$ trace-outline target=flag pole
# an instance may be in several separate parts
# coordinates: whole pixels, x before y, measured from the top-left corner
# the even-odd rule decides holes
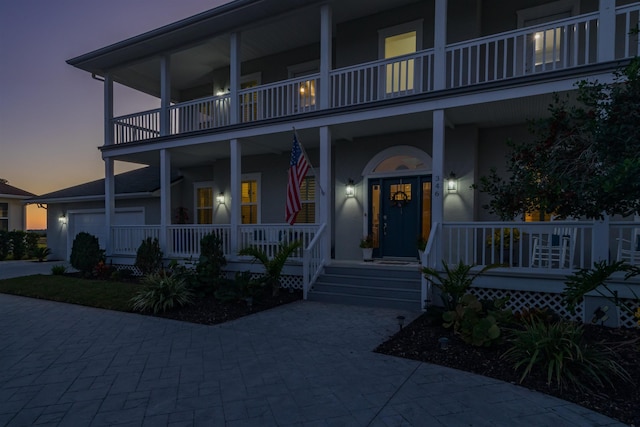
[[[302,151],[304,156],[307,158],[310,168],[313,172],[315,177],[319,177],[308,156],[305,149],[300,140],[297,134],[295,127],[293,127],[294,134]],[[316,184],[319,188],[323,197],[325,194],[325,192],[320,183],[318,179],[316,179]]]

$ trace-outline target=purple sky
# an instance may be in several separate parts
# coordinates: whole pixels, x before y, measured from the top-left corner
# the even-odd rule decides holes
[[[84,0],[21,0],[0,2],[0,177],[8,180],[11,185],[36,194],[41,194],[104,177],[104,167],[97,147],[103,144],[103,123],[102,84],[89,75],[66,64],[66,60],[220,5],[230,0],[114,0],[106,1]],[[157,107],[150,97],[132,95],[115,88],[115,115]],[[44,228],[42,209],[28,208],[28,228]],[[116,172],[131,169],[121,165],[116,165]],[[125,100],[128,112],[120,108]]]

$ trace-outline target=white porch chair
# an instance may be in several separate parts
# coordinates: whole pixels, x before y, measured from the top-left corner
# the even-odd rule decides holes
[[[617,238],[618,243],[617,256],[617,261],[623,261],[633,265],[640,265],[640,216],[635,215],[634,222],[638,224],[638,227],[632,229],[631,235],[631,239]]]
[[[576,228],[572,227],[555,227],[552,233],[537,235],[533,236],[532,241],[532,250],[531,267],[562,268],[571,268],[573,256],[575,252],[576,232]],[[552,216],[551,221],[555,220]]]

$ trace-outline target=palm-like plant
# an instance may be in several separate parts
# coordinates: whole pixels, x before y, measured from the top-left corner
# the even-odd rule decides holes
[[[474,266],[465,264],[461,261],[455,267],[450,268],[444,260],[442,262],[444,270],[444,274],[434,268],[424,267],[422,271],[426,279],[433,283],[433,285],[439,289],[441,293],[442,301],[446,310],[455,310],[460,298],[467,293],[473,282],[478,276],[490,269],[496,267],[496,265],[488,265],[483,268],[474,274],[470,274],[471,270]]]
[[[252,256],[254,260],[258,260],[265,268],[264,278],[263,279],[266,285],[271,286],[273,296],[278,295],[280,286],[280,278],[282,270],[287,260],[301,245],[301,241],[294,241],[288,244],[282,243],[279,245],[277,253],[270,259],[268,255],[262,250],[255,246],[246,247],[239,251],[239,255]]]
[[[33,256],[38,259],[39,262],[43,262],[45,258],[51,254],[51,249],[47,247],[38,247],[33,250],[32,256]]]

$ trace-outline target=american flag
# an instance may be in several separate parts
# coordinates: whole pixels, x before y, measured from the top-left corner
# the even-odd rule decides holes
[[[300,188],[303,181],[310,167],[305,155],[295,133],[294,132],[293,145],[291,153],[290,166],[288,174],[287,194],[285,220],[292,225],[294,224],[298,213],[301,209]]]

